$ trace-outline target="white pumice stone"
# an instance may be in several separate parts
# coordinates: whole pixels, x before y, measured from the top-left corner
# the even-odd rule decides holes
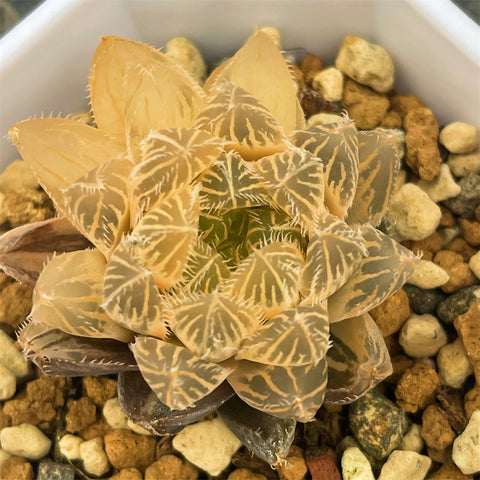
[[[120,406],[118,397],[115,397],[107,400],[104,405],[102,412],[107,422],[112,428],[117,429],[128,429],[128,421],[127,417]]]
[[[45,457],[49,453],[51,446],[51,440],[43,434],[39,428],[33,425],[24,423],[16,426],[3,428],[0,433],[0,442],[3,450],[14,455],[17,455],[32,460],[38,460]]]
[[[443,327],[436,317],[430,314],[426,314],[422,315],[412,314],[409,319],[405,322],[400,331],[399,339],[399,343],[407,355],[416,358],[430,357],[437,354],[440,348],[447,343],[447,336]]]
[[[464,474],[469,475],[480,472],[480,410],[476,410],[472,415],[467,426],[461,435],[458,436],[453,443],[452,458],[454,462],[457,466]]]
[[[423,179],[417,182],[417,186],[427,193],[434,202],[440,202],[456,196],[461,192],[461,187],[455,181],[448,165],[444,163],[440,167],[440,172],[437,178],[431,181],[423,180]]]
[[[424,441],[421,435],[421,426],[417,424],[413,423],[408,429],[404,435],[402,441],[400,449],[408,451],[413,451],[419,453],[423,450],[424,446]]]
[[[166,55],[184,68],[193,78],[195,80],[200,83],[205,79],[207,71],[207,67],[202,55],[198,49],[185,37],[175,37],[169,40],[166,45],[165,50]]]
[[[80,458],[83,462],[85,470],[92,475],[101,476],[105,474],[109,471],[110,467],[107,456],[103,448],[103,441],[99,436],[90,440],[82,442],[80,445]]]
[[[147,430],[141,426],[135,423],[129,419],[127,419],[127,427],[134,432],[141,435],[147,435],[151,436],[152,434]]]
[[[15,395],[16,389],[16,378],[14,374],[4,364],[0,363],[0,400],[6,400],[11,398]]]
[[[430,261],[420,259],[415,265],[413,272],[406,282],[423,289],[436,288],[448,282],[449,276],[447,272],[439,266]]]
[[[370,463],[366,457],[358,447],[349,447],[344,452],[342,456],[341,462],[342,474],[343,480],[375,480]]]
[[[470,153],[477,149],[479,144],[479,130],[475,125],[457,121],[458,122],[453,122],[447,125],[440,131],[439,142],[450,152],[456,154],[463,154]]]
[[[430,458],[413,451],[400,450],[396,450],[392,452],[383,466],[379,476],[377,480],[397,480],[401,479],[410,480],[423,480],[426,476],[432,462]]]
[[[361,84],[368,86],[377,91],[383,93],[387,92],[392,88],[394,80],[394,66],[391,58],[387,51],[381,46],[371,43],[360,37],[353,35],[348,35],[343,41],[340,47],[335,63],[336,68],[340,70],[348,76]]]
[[[450,154],[448,158],[447,163],[450,168],[451,172],[457,177],[463,177],[467,175],[472,172],[475,173],[480,172],[480,150],[479,150],[466,154]]]
[[[325,113],[318,113],[308,118],[306,123],[307,127],[309,127],[326,124],[342,122],[346,119],[343,116],[335,114]]]
[[[442,384],[455,388],[461,388],[467,377],[473,373],[473,368],[467,357],[463,344],[460,338],[457,338],[454,342],[447,344],[440,348],[437,355],[437,364],[439,373],[439,377]]]
[[[190,462],[213,476],[220,474],[230,463],[233,455],[242,445],[241,441],[233,434],[219,417],[213,418],[215,419],[202,421],[187,426],[173,438],[172,445],[178,451]]]
[[[401,186],[401,187],[393,196],[387,214],[388,219],[391,225],[393,235],[399,237],[400,240],[421,240],[427,237],[435,231],[441,219],[441,211],[438,205],[423,191],[419,187],[412,183],[408,182]]]
[[[75,460],[80,459],[80,446],[84,441],[84,439],[78,436],[71,434],[65,434],[58,442],[60,453],[68,459],[71,460]]]
[[[10,372],[14,374],[17,380],[26,377],[29,372],[29,367],[27,362],[15,345],[15,341],[11,338],[2,330],[0,330],[0,363],[7,365]]]
[[[1,465],[7,460],[13,456],[11,453],[7,452],[1,448],[0,449],[0,465]]]
[[[468,262],[469,267],[475,275],[476,277],[480,279],[480,250],[471,257],[470,256],[469,264]]]
[[[342,100],[344,78],[341,71],[334,67],[329,67],[323,70],[322,70],[315,75],[312,81],[313,88],[319,92],[323,96],[325,100],[333,102]]]

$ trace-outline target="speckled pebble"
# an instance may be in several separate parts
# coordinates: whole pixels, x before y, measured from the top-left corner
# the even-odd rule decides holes
[[[110,465],[107,456],[103,447],[103,443],[102,438],[99,437],[80,443],[80,458],[83,462],[84,467],[86,472],[98,476],[104,475],[110,470]]]
[[[16,389],[16,378],[9,368],[7,368],[4,364],[0,363],[0,400],[6,400],[11,398],[15,395]]]
[[[463,177],[471,172],[475,173],[480,172],[480,151],[477,151],[466,154],[450,154],[448,158],[447,162],[453,174],[457,177]]]
[[[415,358],[429,357],[435,355],[441,347],[447,343],[447,336],[443,327],[436,317],[430,314],[418,315],[412,314],[402,327],[400,331],[399,342],[406,354]]]
[[[342,100],[343,84],[344,81],[342,72],[336,68],[330,67],[321,71],[314,76],[312,82],[313,88],[321,93],[325,100],[333,102]]]
[[[473,474],[480,471],[480,410],[473,413],[466,428],[463,433],[456,438],[453,444],[452,457],[454,462],[464,474]]]
[[[425,409],[422,415],[422,422],[421,435],[427,446],[439,450],[444,450],[452,444],[455,438],[455,433],[450,426],[446,412],[437,404],[432,404]]]
[[[400,446],[405,432],[407,428],[407,418],[404,411],[388,399],[383,395],[375,391],[371,391],[350,405],[349,420],[350,428],[363,449],[370,455],[376,459],[381,459],[386,457],[391,451]],[[378,422],[378,418],[382,418],[382,422]]]
[[[0,363],[7,365],[10,372],[14,374],[17,379],[25,378],[28,375],[29,371],[28,363],[22,355],[21,351],[17,349],[15,341],[2,330],[0,330]]]
[[[423,480],[425,477],[432,463],[431,459],[424,455],[411,451],[395,450],[397,451],[392,452],[387,461],[383,466],[378,480],[397,480],[401,479],[416,480]]]
[[[2,449],[12,454],[33,460],[37,460],[44,457],[49,453],[52,441],[36,426],[29,424],[21,424],[21,425],[3,428],[0,433],[0,441]]]
[[[457,122],[453,122],[447,125],[441,130],[439,138],[440,143],[445,146],[449,152],[457,154],[463,154],[472,152],[478,148],[479,140],[479,129],[474,125],[458,121]]]
[[[429,181],[425,180],[421,180],[417,182],[417,186],[427,193],[434,202],[439,202],[456,196],[461,192],[461,188],[455,181],[448,165],[444,163],[440,167],[440,174],[433,180]]]
[[[174,455],[169,454],[163,455],[145,469],[145,480],[196,480],[198,477],[198,471],[191,465]]]
[[[452,213],[464,218],[473,219],[475,214],[475,209],[480,203],[480,173],[470,173],[457,181],[461,188],[460,194],[443,202],[444,204]]]
[[[428,313],[435,313],[439,303],[447,297],[440,289],[422,289],[410,284],[406,284],[402,287],[408,297],[410,307],[413,312],[420,315]]]
[[[343,480],[375,480],[370,463],[366,457],[358,447],[349,447],[344,452],[341,461]]]
[[[421,436],[421,425],[414,423],[410,425],[410,426],[404,436],[402,442],[400,449],[403,450],[414,451],[420,454],[424,447],[424,442]]]
[[[64,434],[58,443],[59,449],[61,454],[70,460],[75,460],[80,459],[80,445],[84,440],[82,437],[70,434]]]
[[[408,283],[423,289],[431,289],[439,287],[448,282],[449,276],[446,271],[431,261],[425,260],[421,260],[415,264],[413,273],[407,280]]]
[[[360,37],[353,35],[348,35],[343,41],[338,52],[335,62],[335,66],[351,78],[362,84],[370,87],[379,92],[386,93],[392,88],[394,79],[394,68],[392,60],[387,51],[381,46],[371,43]]]
[[[437,312],[438,317],[446,324],[452,324],[458,316],[466,312],[473,303],[480,301],[480,285],[474,285],[470,287],[463,288],[439,302]]]
[[[39,462],[38,470],[38,474],[35,480],[74,480],[75,474],[75,470],[71,465],[58,463],[47,460]]]
[[[473,368],[469,361],[462,343],[458,337],[456,340],[442,347],[437,354],[437,365],[439,373],[439,377],[442,384],[455,388],[461,388],[467,377],[473,373]]]
[[[212,420],[206,420],[187,426],[178,434],[173,439],[172,446],[186,457],[191,463],[213,475],[217,475],[225,469],[229,464],[234,453],[240,448],[242,444],[238,438],[233,434],[218,416]]]
[[[438,226],[441,216],[441,211],[437,204],[430,199],[430,197],[417,186],[412,183],[405,183],[393,196],[387,214],[392,230],[401,240],[420,240],[425,238],[432,234]]]

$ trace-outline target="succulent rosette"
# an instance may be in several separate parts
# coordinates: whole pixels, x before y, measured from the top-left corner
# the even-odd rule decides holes
[[[147,45],[115,37],[103,38],[93,58],[89,80],[94,126],[69,118],[42,118],[23,121],[11,128],[10,137],[55,204],[59,217],[11,231],[1,239],[3,268],[21,280],[35,284],[31,316],[18,337],[27,355],[48,374],[77,375],[119,373],[119,397],[129,416],[155,433],[171,432],[216,408],[234,431],[250,447],[252,431],[260,424],[272,435],[277,428],[289,431],[289,439],[260,453],[270,464],[286,454],[296,421],[310,422],[323,403],[348,403],[359,397],[392,372],[389,356],[380,331],[368,313],[403,285],[413,270],[414,255],[376,228],[383,218],[400,164],[394,137],[383,131],[358,131],[348,117],[337,123],[307,128],[287,62],[266,33],[258,30],[235,55],[221,63],[202,86],[166,55]],[[247,427],[249,414],[258,424]]]

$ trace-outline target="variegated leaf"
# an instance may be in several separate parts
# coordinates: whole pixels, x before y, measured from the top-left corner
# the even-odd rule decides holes
[[[71,185],[63,190],[66,214],[74,226],[86,237],[108,258],[118,243],[123,233],[129,228],[128,188],[128,178],[133,164],[125,158],[117,158],[94,169]]]
[[[345,283],[367,253],[361,230],[349,226],[337,217],[325,211],[317,224],[309,231],[309,241],[307,249],[305,267],[302,273],[301,282],[301,293],[311,301],[316,302],[324,300]]]
[[[384,131],[358,131],[359,177],[354,200],[348,212],[346,220],[349,224],[362,223],[369,223],[375,226],[379,225],[386,211],[400,166],[397,144],[395,136]]]
[[[136,163],[142,162],[141,150],[137,148],[140,142],[153,130],[158,130],[174,128],[188,128],[192,127],[196,118],[206,105],[206,96],[204,91],[190,76],[184,69],[173,62],[164,54],[159,51],[154,63],[139,63],[127,68],[125,80],[126,90],[128,96],[125,111],[125,118],[128,146]]]
[[[274,241],[287,241],[299,245],[302,249],[306,248],[307,242],[301,231],[299,225],[294,223],[290,217],[282,211],[267,207],[261,207],[257,208],[253,208],[249,210],[249,219],[248,232],[246,238],[246,245],[250,254],[256,249],[266,245]]]
[[[205,131],[193,129],[178,128],[151,132],[140,144],[141,156],[141,162],[133,168],[131,176],[133,224],[161,198],[189,184],[202,172],[213,164],[220,156],[223,149],[223,142],[218,138]]]
[[[416,258],[413,253],[370,225],[364,225],[360,227],[369,254],[364,258],[347,282],[328,299],[328,309],[330,322],[336,322],[349,317],[358,316],[372,309],[397,290],[401,288],[413,271]]]
[[[346,121],[333,124],[318,125],[301,131],[293,132],[292,137],[293,142],[296,146],[306,150],[319,159],[324,167],[325,179],[325,202],[331,213],[343,219],[354,198],[358,180],[358,168],[359,164],[357,131],[352,121]]]
[[[264,364],[288,367],[315,364],[324,357],[329,346],[329,323],[325,302],[313,306],[301,305],[283,311],[260,327],[242,343],[242,347],[235,357],[237,359],[248,360]]]
[[[260,307],[266,318],[272,318],[282,311],[295,305],[298,301],[299,296],[298,289],[303,262],[303,256],[296,245],[286,242],[274,242],[260,249],[256,250],[240,263],[237,269],[225,283],[222,291],[231,298],[254,303]]]
[[[230,274],[228,267],[223,261],[221,255],[204,242],[198,239],[196,244],[191,254],[183,274],[182,287],[184,291],[192,293],[203,293],[208,294],[212,292],[216,289],[217,285],[228,278]]]
[[[254,164],[255,171],[271,186],[270,191],[274,204],[286,212],[296,223],[300,223],[306,229],[317,222],[319,214],[324,210],[324,178],[323,167],[318,160],[305,150],[295,148],[288,151],[262,158]]]
[[[185,348],[150,337],[140,336],[131,347],[143,377],[162,403],[175,410],[181,410],[191,406],[211,392],[224,381],[231,371],[216,364],[203,361],[190,352]]]
[[[218,90],[210,100],[208,105],[200,114],[195,123],[196,127],[210,132],[228,141],[228,148],[234,150],[247,160],[251,161],[286,149],[288,141],[283,129],[279,123],[274,119],[269,111],[245,90],[229,82],[225,82],[218,86]]]
[[[277,417],[284,418],[291,418],[303,422],[311,421],[323,403],[327,381],[327,360],[323,358],[315,365],[311,364],[302,366],[282,367],[251,362],[246,360],[238,362],[235,369],[228,377],[228,381],[240,398],[252,407]]]
[[[353,402],[393,372],[389,354],[380,330],[369,314],[364,314],[359,317],[353,317],[331,325],[332,348],[327,352],[328,372],[328,383],[325,398],[325,403],[334,404],[343,404]]]
[[[283,127],[287,133],[304,125],[304,118],[297,115],[299,102],[296,93],[296,89],[287,64],[281,52],[268,35],[260,30],[256,31],[238,51],[234,56],[227,60],[215,70],[212,73],[205,83],[205,90],[210,93],[220,86],[223,81],[230,81],[245,90],[269,110],[273,116]]]
[[[162,289],[167,289],[179,282],[197,237],[199,213],[199,188],[185,188],[175,192],[161,201],[145,215],[133,230],[128,238],[134,255],[153,273],[157,286]]]
[[[9,131],[10,139],[17,148],[23,158],[33,170],[40,184],[54,202],[58,211],[63,212],[64,201],[61,189],[73,184],[77,179],[85,175],[93,169],[115,158],[124,152],[124,146],[119,142],[109,137],[105,133],[98,129],[67,118],[40,118],[22,121],[16,124]]]
[[[202,199],[201,203],[203,209],[220,209],[229,210],[270,204],[271,200],[268,191],[269,185],[249,169],[248,164],[236,153],[230,152],[221,156],[218,161],[209,168],[203,172],[199,179],[202,185],[201,194]]]
[[[106,264],[105,259],[99,250],[83,250],[74,252],[69,252],[53,257],[45,267],[38,279],[33,294],[32,320],[41,323],[73,335],[98,338],[111,338],[126,342],[132,340],[132,332],[122,327],[108,316],[101,306],[103,298],[103,280]]]
[[[228,359],[236,354],[243,339],[253,331],[259,323],[260,319],[254,310],[248,308],[227,298],[218,292],[214,292],[206,295],[199,294],[184,298],[180,297],[169,304],[168,322],[178,339],[194,354],[202,360],[214,362],[221,362]]]
[[[162,338],[167,337],[167,327],[163,315],[162,297],[159,292],[152,273],[144,266],[138,260],[131,252],[125,236],[107,263],[104,277],[103,290],[103,301],[102,306],[108,314],[112,318],[121,325],[135,332]]]

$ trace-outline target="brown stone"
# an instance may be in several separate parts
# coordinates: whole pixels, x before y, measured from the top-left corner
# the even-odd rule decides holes
[[[261,474],[257,474],[253,472],[247,468],[241,468],[235,470],[228,475],[227,480],[268,480],[266,479],[268,478]]]
[[[304,451],[299,447],[294,445],[291,446],[286,458],[286,462],[278,465],[278,473],[281,480],[302,480],[307,472],[308,470],[307,465],[304,458]]]
[[[439,227],[453,227],[457,224],[455,218],[449,209],[448,209],[442,205],[439,205],[441,212],[441,218],[439,223]]]
[[[398,331],[406,320],[410,317],[410,310],[408,297],[404,291],[400,289],[379,305],[369,312],[372,317],[377,324],[381,331],[383,336],[388,336]]]
[[[474,216],[477,221],[480,221],[480,204],[476,206],[474,212]]]
[[[4,212],[12,228],[33,222],[45,220],[54,217],[54,208],[52,203],[48,196],[43,191],[39,190],[28,189],[16,192],[5,192],[2,203],[2,212]]]
[[[467,312],[457,317],[454,322],[454,325],[463,344],[469,360],[472,365],[477,383],[480,383],[480,303],[477,302],[471,305]]]
[[[409,111],[404,120],[404,125],[406,133],[406,164],[421,178],[427,180],[432,180],[438,176],[440,171],[440,166],[442,162],[438,146],[438,137],[439,133],[438,124],[431,110],[427,108],[418,108]]]
[[[27,423],[38,426],[43,430],[49,429],[49,426],[42,424],[53,422],[56,418],[57,412],[50,402],[31,402],[26,398],[20,398],[16,398],[6,401],[4,405],[4,413],[10,416],[12,426],[19,425],[23,423]]]
[[[300,62],[300,69],[307,84],[311,85],[312,81],[316,74],[320,72],[323,67],[323,60],[317,55],[313,54],[309,54]]]
[[[142,473],[137,469],[135,468],[128,468],[120,470],[117,474],[116,474],[109,478],[108,480],[144,480]]]
[[[288,66],[289,66],[289,70],[292,76],[294,81],[297,85],[299,90],[305,89],[307,85],[306,85],[303,72],[301,70],[297,65],[293,63],[289,63]]]
[[[85,429],[90,425],[96,421],[96,407],[89,397],[81,397],[80,399],[76,400],[71,399],[67,401],[67,412],[65,418],[67,431],[71,433],[75,433]]]
[[[444,450],[452,444],[456,436],[449,423],[448,418],[444,410],[438,404],[432,404],[425,409],[422,415],[422,422],[421,435],[427,446],[439,450]]]
[[[427,480],[472,480],[471,476],[463,474],[458,468],[457,466],[452,463],[444,463],[439,469],[431,475],[427,477]]]
[[[197,470],[189,463],[180,459],[174,455],[166,455],[161,457],[146,468],[145,473],[144,480],[197,480],[199,474]]]
[[[403,122],[404,117],[412,110],[425,107],[425,105],[419,98],[414,95],[394,95],[390,98],[391,108],[392,110],[398,113]]]
[[[464,401],[464,408],[467,419],[470,419],[473,412],[480,409],[480,386],[477,382],[474,387],[465,394]]]
[[[402,118],[398,112],[392,109],[389,109],[384,117],[381,121],[379,126],[384,128],[388,128],[401,129],[403,125],[403,123]]]
[[[43,376],[39,378],[28,382],[26,386],[27,397],[31,402],[38,401],[50,402],[55,407],[60,407],[64,405],[65,401],[65,394],[68,387],[66,379],[63,377],[55,377]]]
[[[23,321],[24,322],[32,307],[32,289],[17,282],[12,282],[4,287],[0,292],[0,322],[9,324],[15,331]]]
[[[467,219],[463,218],[459,218],[458,223],[464,239],[470,246],[474,247],[478,247],[480,244],[480,222],[476,221],[471,221]]]
[[[153,437],[135,434],[134,432],[124,429],[117,429],[107,434],[104,439],[105,445],[105,451],[110,462],[114,467],[120,469],[132,467],[136,468],[143,472],[150,465],[154,462],[155,458],[156,439]]]
[[[106,401],[113,398],[117,395],[117,380],[104,376],[100,376],[96,377],[83,377],[83,384],[85,391],[86,395],[92,400],[95,405],[99,406],[103,406]]]
[[[21,457],[13,456],[0,464],[0,480],[33,480],[35,477],[32,465],[28,461]]]
[[[107,423],[106,419],[103,416],[93,423],[89,425],[85,428],[79,431],[79,435],[86,440],[88,440],[99,437],[104,437],[108,433],[112,431],[112,427]]]
[[[468,263],[469,259],[478,251],[472,247],[461,237],[457,237],[450,242],[445,249],[452,251],[461,255],[465,263]]]
[[[376,92],[369,87],[361,85],[351,79],[345,78],[342,102],[349,115],[354,121],[357,128],[370,130],[379,125],[381,121],[385,116],[389,107],[389,102],[388,97],[384,94]]]
[[[413,413],[423,409],[428,405],[434,402],[436,393],[440,385],[440,381],[436,371],[425,363],[420,361],[416,363],[410,368],[406,369],[404,373],[398,382],[395,392],[396,400],[399,406],[403,408],[406,412]]]
[[[330,448],[320,447],[309,447],[305,452],[305,459],[309,470],[313,480],[341,480],[342,478],[338,465],[338,461],[334,451]]]
[[[399,354],[392,357],[391,358],[392,367],[393,371],[391,375],[384,380],[387,382],[396,384],[405,371],[409,368],[411,368],[414,363],[412,359],[403,354]]]
[[[422,255],[422,259],[425,260],[431,261],[436,253],[442,249],[442,241],[441,237],[437,232],[433,232],[432,234],[425,238],[417,241],[407,240],[401,243],[406,247],[411,250],[416,254]]]
[[[0,403],[0,431],[4,428],[12,426],[12,421],[11,416],[4,412],[4,407]]]
[[[445,386],[442,386],[436,398],[446,415],[450,425],[457,435],[461,434],[467,426],[468,420],[465,414],[463,403],[464,403],[463,392],[460,390]]]
[[[449,276],[449,281],[440,287],[445,293],[452,293],[462,288],[473,285],[478,282],[476,277],[460,254],[447,250],[441,250],[434,255],[433,262],[435,263],[445,270]]]

